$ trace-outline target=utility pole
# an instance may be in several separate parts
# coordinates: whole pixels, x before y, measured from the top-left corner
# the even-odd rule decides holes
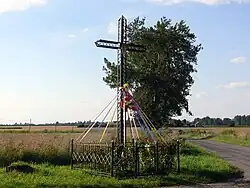
[[[31,129],[31,119],[30,117],[29,124],[29,133]]]

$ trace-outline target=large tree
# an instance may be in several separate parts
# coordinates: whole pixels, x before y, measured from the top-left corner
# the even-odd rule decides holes
[[[190,94],[190,89],[194,82],[191,74],[197,71],[194,66],[197,64],[197,55],[202,48],[201,44],[195,44],[196,40],[195,34],[191,32],[189,26],[183,21],[173,24],[172,24],[170,19],[162,18],[153,26],[147,27],[145,23],[146,19],[145,18],[141,19],[138,17],[128,24],[128,38],[130,42],[146,45],[147,51],[143,53],[128,53],[127,60],[127,81],[133,89],[133,94],[135,99],[151,119],[155,125],[160,126],[166,124],[170,117],[181,115],[183,110],[191,114],[187,98]],[[106,84],[112,88],[117,88],[117,67],[116,63],[110,61],[104,57],[105,66],[103,68],[106,74],[106,75],[103,79]]]

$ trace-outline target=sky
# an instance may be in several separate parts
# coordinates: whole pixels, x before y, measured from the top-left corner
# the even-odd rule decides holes
[[[188,116],[185,112],[181,118],[191,119],[204,116],[217,117],[233,117],[237,114],[249,114],[250,108],[250,38],[249,34],[250,24],[250,0],[94,0],[90,1],[72,0],[0,0],[0,118],[0,123],[28,122],[31,118],[33,123],[56,122],[72,122],[87,120],[93,120],[97,115],[115,95],[116,91],[111,90],[102,80],[104,73],[102,69],[104,56],[112,61],[116,61],[116,50],[96,48],[94,42],[100,38],[113,40],[117,40],[117,20],[122,14],[130,20],[138,16],[147,18],[147,24],[152,25],[163,16],[172,19],[173,23],[184,19],[190,28],[197,36],[197,42],[201,43],[204,48],[198,56],[198,73],[194,74],[195,83],[191,89],[190,108],[194,116]]]

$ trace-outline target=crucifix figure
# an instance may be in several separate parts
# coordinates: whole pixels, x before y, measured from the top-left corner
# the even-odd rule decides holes
[[[119,142],[125,144],[126,142],[126,113],[124,113],[124,109],[120,107],[120,103],[123,99],[122,92],[121,93],[118,86],[123,87],[124,83],[127,81],[126,74],[126,55],[128,51],[131,52],[142,52],[146,51],[145,47],[141,45],[137,45],[132,43],[129,43],[127,39],[127,21],[126,19],[123,15],[118,21],[118,41],[114,41],[104,40],[101,39],[95,42],[96,46],[99,47],[105,48],[114,49],[118,50],[117,59],[117,68],[118,66],[117,75],[117,83],[119,84],[117,87],[117,138]]]

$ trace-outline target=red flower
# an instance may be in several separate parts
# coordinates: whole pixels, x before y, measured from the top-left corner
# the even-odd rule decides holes
[[[136,106],[132,106],[131,108],[134,112],[135,111],[137,110]]]
[[[131,97],[127,96],[125,96],[125,101],[130,101],[131,99]]]

